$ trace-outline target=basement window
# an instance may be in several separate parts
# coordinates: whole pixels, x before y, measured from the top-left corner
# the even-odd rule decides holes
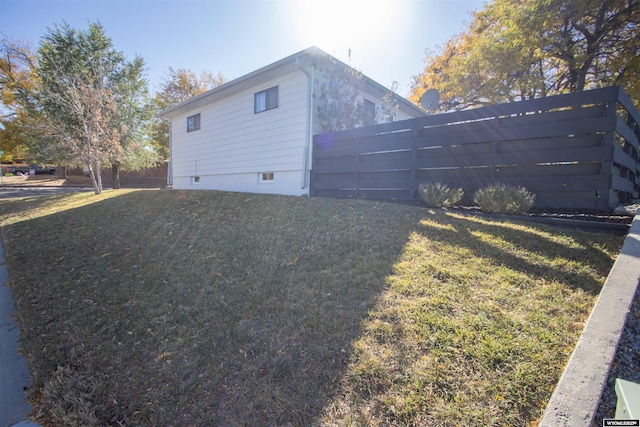
[[[259,174],[259,182],[262,183],[273,183],[274,181],[274,173],[272,172],[265,172]]]
[[[198,176],[191,176],[191,184],[194,185],[198,185],[200,182],[200,177]]]

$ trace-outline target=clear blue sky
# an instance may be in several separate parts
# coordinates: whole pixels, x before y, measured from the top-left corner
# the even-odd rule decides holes
[[[137,54],[144,58],[153,92],[170,67],[191,69],[197,72],[206,69],[233,79],[314,45],[359,69],[368,76],[389,88],[394,80],[399,82],[398,93],[408,95],[412,77],[422,70],[425,50],[434,50],[454,35],[463,31],[472,18],[471,12],[482,8],[485,0],[89,0],[0,0],[0,30],[10,38],[30,40],[36,48],[48,28],[65,21],[74,28],[86,28],[89,21],[101,23],[116,49],[124,52],[130,60]],[[351,48],[351,61],[347,54]]]

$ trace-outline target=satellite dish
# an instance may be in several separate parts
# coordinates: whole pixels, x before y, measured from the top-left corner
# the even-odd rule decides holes
[[[440,99],[440,93],[435,89],[428,89],[422,96],[420,100],[420,104],[425,110],[430,111],[437,107]]]

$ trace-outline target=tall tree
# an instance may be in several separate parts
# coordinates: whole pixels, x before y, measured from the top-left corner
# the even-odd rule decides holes
[[[98,23],[90,23],[87,30],[75,30],[65,23],[50,30],[44,37],[39,51],[40,57],[38,72],[43,85],[38,94],[38,105],[46,117],[47,133],[55,137],[56,144],[68,157],[81,161],[88,170],[96,194],[102,193],[101,171],[104,163],[120,162],[124,155],[132,154],[134,128],[139,124],[128,115],[138,113],[127,110],[135,100],[133,94],[146,84],[142,76],[143,60],[138,58],[132,62],[126,61],[122,53],[114,49],[102,26]]]
[[[153,102],[158,113],[172,106],[185,101],[192,97],[210,90],[227,82],[227,79],[221,73],[215,74],[208,70],[204,70],[198,75],[193,71],[189,69],[175,69],[170,66],[168,74],[161,83],[159,89],[153,98]],[[167,123],[158,119],[154,124],[152,129],[153,139],[157,150],[163,159],[169,159],[169,127]]]
[[[34,126],[38,121],[33,114],[29,114],[27,106],[33,104],[33,95],[41,85],[37,72],[37,55],[31,46],[26,42],[11,40],[3,34],[0,38],[0,100],[1,104],[0,111],[0,149],[5,152],[4,158],[10,157],[14,154],[21,155],[25,152],[26,146],[30,143],[43,137],[38,131],[38,126]]]
[[[113,152],[109,160],[112,167],[113,188],[120,188],[119,172],[121,168],[125,170],[136,170],[155,165],[158,159],[158,153],[151,147],[153,146],[150,134],[155,112],[148,90],[148,83],[144,75],[144,61],[138,57],[131,62],[124,64],[120,72],[114,80],[114,89],[117,113],[111,126],[120,129],[118,149]]]
[[[619,84],[636,102],[640,101],[640,89],[638,83],[640,64],[640,46],[637,42],[640,17],[640,0],[491,0],[476,14],[467,31],[451,40],[438,54],[427,56],[425,68],[420,75],[415,76],[411,99],[415,101],[426,90],[433,87],[441,91],[442,109],[460,109],[501,102],[539,97]]]

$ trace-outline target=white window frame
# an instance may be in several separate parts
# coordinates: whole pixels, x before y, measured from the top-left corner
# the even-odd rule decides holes
[[[254,94],[254,114],[257,114],[279,108],[279,87],[277,85],[261,91]]]
[[[190,179],[190,184],[193,185],[200,185],[201,180],[200,176],[191,176]]]

